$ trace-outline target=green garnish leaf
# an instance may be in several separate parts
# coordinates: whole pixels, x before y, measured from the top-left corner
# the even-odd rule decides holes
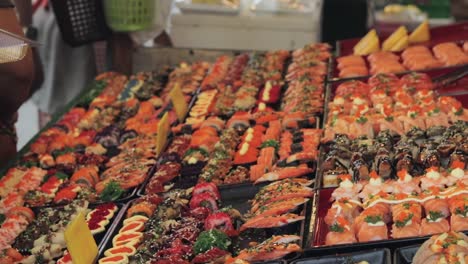
[[[336,232],[340,233],[344,232],[344,227],[341,226],[337,223],[335,223],[329,227],[329,230],[332,232]]]
[[[367,122],[369,120],[365,117],[362,116],[360,117],[355,121],[358,123],[363,124]]]
[[[102,80],[98,81],[93,81],[90,86],[89,90],[82,96],[77,104],[78,105],[84,106],[88,106],[94,99],[94,98],[98,96],[107,85],[106,81]]]
[[[3,224],[4,220],[5,222],[6,216],[4,214],[0,214],[0,225]]]
[[[58,171],[55,173],[55,175],[58,179],[65,180],[69,178],[70,176],[68,174]]]
[[[74,152],[74,148],[68,147],[65,148],[61,150],[54,150],[52,153],[52,154],[54,157],[55,158],[61,155],[68,154],[66,153]]]
[[[412,213],[408,215],[408,217],[400,221],[401,220],[397,220],[395,223],[396,227],[401,228],[405,226],[406,226],[407,223],[412,219],[414,215]]]
[[[429,211],[428,218],[429,221],[433,222],[439,219],[440,218],[444,217],[444,215],[439,211]]]
[[[221,231],[216,229],[201,232],[193,246],[194,253],[197,255],[205,252],[213,248],[218,248],[222,250],[228,250],[228,248],[231,243],[230,239],[225,233]]]
[[[113,181],[110,181],[106,186],[100,196],[101,200],[108,202],[109,201],[114,201],[121,197],[121,196],[124,192],[124,191],[117,182]]]
[[[461,208],[459,207],[455,209],[455,214],[461,215],[461,216],[465,217],[467,215],[468,211],[468,206],[466,205],[465,204],[463,208]]]
[[[29,160],[24,162],[20,165],[28,168],[34,167],[38,167],[39,164],[35,161],[31,160]]]
[[[279,142],[278,142],[275,140],[267,140],[265,141],[260,145],[260,149],[264,148],[271,147],[275,148],[275,151],[278,151],[280,146]]]
[[[379,215],[369,215],[371,216],[366,216],[364,220],[364,221],[368,223],[375,224],[382,221],[382,217]]]
[[[184,155],[184,157],[186,157],[191,155],[197,152],[201,153],[203,156],[208,157],[209,157],[209,153],[205,150],[200,148],[192,148],[188,150],[187,150]]]

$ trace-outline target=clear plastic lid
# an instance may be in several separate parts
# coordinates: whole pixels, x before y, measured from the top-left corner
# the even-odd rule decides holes
[[[0,63],[6,63],[18,61],[22,59],[26,56],[27,52],[29,46],[37,46],[38,44],[23,37],[9,32],[4,30],[0,29]]]

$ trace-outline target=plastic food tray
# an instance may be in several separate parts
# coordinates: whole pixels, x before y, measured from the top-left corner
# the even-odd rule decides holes
[[[223,50],[183,49],[185,48],[152,48],[150,49],[142,49],[136,55],[136,60],[142,60],[141,62],[134,66],[134,69],[138,64],[141,68],[137,69],[143,71],[144,71],[153,66],[146,63],[150,63],[155,60],[150,60],[146,57],[144,61],[142,56],[158,57],[158,61],[160,59],[166,62],[170,65],[174,65],[182,61],[190,61],[190,62],[202,60],[215,61],[217,57],[223,55],[236,56],[243,53],[253,53],[250,51]],[[197,182],[200,172],[194,172],[193,174],[187,175],[189,177],[181,178],[179,177],[171,182],[175,184],[174,188],[185,188],[194,186]],[[221,189],[242,188],[252,185],[252,182],[248,181],[246,182],[231,184],[224,184],[217,186]],[[139,188],[137,192],[139,196],[145,195],[145,189],[151,177],[148,177],[145,181]],[[322,115],[316,116],[316,128],[320,128],[323,127],[322,120],[323,120]],[[196,98],[201,91],[200,87],[190,103],[188,112],[190,112],[191,107],[196,104]],[[329,77],[331,73],[330,68],[331,58],[328,62],[328,71],[324,83],[324,91],[326,91],[327,83],[326,81]],[[291,62],[291,58],[285,61],[283,76],[286,75],[288,67]],[[317,165],[314,164],[314,172],[307,176],[310,178],[315,179]],[[281,89],[282,94],[287,90],[288,85],[286,82]],[[272,107],[277,111],[280,107],[280,101]],[[149,175],[153,175],[157,168],[157,164],[155,164],[153,173]],[[165,149],[169,146],[173,137],[171,137]],[[238,165],[233,165],[232,169],[235,169]],[[254,53],[263,53],[257,51]],[[248,165],[242,165],[248,168]],[[185,178],[187,181],[183,182]]]
[[[395,264],[411,264],[414,256],[415,256],[416,253],[420,246],[421,245],[412,245],[414,246],[410,246],[396,249],[394,254],[394,258],[393,259]]]
[[[446,42],[455,42],[462,46],[464,41],[468,41],[468,22],[460,23],[451,25],[434,28],[431,29],[431,40],[420,45],[428,46],[431,49],[438,44]],[[337,41],[336,52],[336,56],[332,62],[332,75],[329,81],[340,81],[358,79],[364,79],[370,76],[361,76],[341,78],[338,76],[339,72],[337,68],[337,63],[336,59],[343,56],[352,55],[353,53],[353,47],[361,40],[359,38]],[[417,70],[417,72],[422,72],[429,73],[435,70],[435,71],[443,69],[456,69],[462,67],[462,65],[436,68],[421,70]],[[380,44],[389,36],[380,36]],[[396,74],[401,75],[411,72],[413,70],[409,70]],[[397,52],[399,56],[402,52]]]
[[[330,198],[334,188],[325,188],[317,191],[316,198],[314,205],[315,211],[312,216],[312,220],[313,224],[309,230],[311,236],[308,244],[310,252],[320,252],[324,254],[332,254],[338,250],[344,253],[354,252],[358,250],[362,250],[374,248],[388,248],[392,250],[402,247],[422,243],[432,236],[411,237],[407,238],[395,239],[391,238],[383,240],[368,242],[359,242],[350,244],[336,245],[325,245],[325,237],[328,231],[328,228],[324,220],[328,210],[332,204]],[[389,233],[391,232],[389,227]]]
[[[468,106],[468,91],[466,88],[468,85],[468,77],[464,77],[453,84],[449,86],[442,88],[436,92],[441,96],[451,96],[455,98],[460,101],[466,109]],[[329,82],[326,89],[325,94],[325,99],[323,123],[323,128],[325,128],[327,123],[327,119],[329,111],[328,106],[329,102],[333,101],[337,87],[341,84],[348,81],[353,81],[351,80],[341,80],[336,82]],[[325,149],[323,145],[321,145],[319,151],[318,164],[317,166],[316,187],[319,188],[325,187],[323,185],[323,173],[320,165],[325,155]],[[442,76],[456,70],[456,68],[445,68],[443,69],[438,69],[426,73],[433,79]],[[369,77],[359,80],[367,83]]]
[[[341,251],[338,251],[331,255],[321,256],[316,255],[317,252],[305,250],[300,258],[291,262],[291,264],[339,264],[358,263],[362,261],[366,261],[373,264],[391,264],[391,255],[390,250],[386,248],[376,249],[363,251],[359,251],[350,253],[341,253]]]
[[[220,189],[221,199],[223,208],[230,206],[235,209],[237,209],[242,214],[247,212],[250,207],[248,200],[253,198],[258,191],[260,187],[250,185],[243,188],[224,189]],[[239,250],[248,247],[248,243],[254,241],[260,242],[265,239],[273,235],[290,234],[296,234],[304,238],[306,227],[304,227],[307,219],[296,224],[292,224],[284,228],[273,228],[264,232],[266,236],[246,237],[240,236],[240,239],[233,240],[233,244],[239,245]],[[112,240],[114,236],[118,234],[118,232],[123,225],[123,222],[126,218],[126,214],[132,203],[133,200],[123,206],[122,210],[114,221],[112,226],[109,230],[105,239],[100,247],[98,259],[103,257],[106,250],[112,247]],[[301,215],[308,215],[306,208],[311,202],[299,209]],[[286,260],[291,260],[298,257],[300,254],[293,253],[285,257]],[[282,260],[267,262],[257,262],[260,263],[286,263]],[[306,241],[303,239],[300,243],[301,245]]]
[[[97,244],[99,249],[103,246],[108,236],[113,229],[114,223],[120,219],[121,218],[121,214],[124,209],[126,205],[122,203],[119,203],[113,202],[118,208],[114,215],[110,220],[109,218],[109,223],[106,227],[105,231],[94,235],[93,236]],[[41,208],[35,207],[37,208],[32,208],[33,212],[37,215],[41,209],[45,209],[46,208]],[[87,208],[93,210],[99,205],[91,204]],[[23,248],[23,250],[19,250],[23,253],[31,254],[28,252],[30,251],[25,251]],[[55,208],[55,210],[59,210],[64,207],[62,206]]]

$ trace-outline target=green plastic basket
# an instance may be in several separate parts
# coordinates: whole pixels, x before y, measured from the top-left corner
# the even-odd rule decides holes
[[[120,32],[130,32],[148,29],[152,27],[155,16],[155,0],[104,0],[104,10],[107,24],[112,30]]]

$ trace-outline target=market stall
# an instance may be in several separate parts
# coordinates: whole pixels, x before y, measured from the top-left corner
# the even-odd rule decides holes
[[[403,264],[410,251],[434,234],[468,230],[466,183],[468,106],[466,84],[468,54],[466,38],[460,33],[461,39],[408,45],[395,52],[371,52],[354,56],[349,67],[354,68],[356,62],[366,69],[365,75],[341,76],[343,58],[352,54],[349,50],[334,56],[328,43],[309,44],[300,49],[269,51],[219,51],[175,49],[138,51],[134,75],[107,73],[97,76],[89,90],[75,101],[25,147],[0,179],[0,262],[41,263],[71,263],[73,252],[68,253],[64,237],[68,223],[77,215],[85,212],[87,225],[99,247],[98,263],[295,263],[339,263],[347,261],[367,263],[391,263],[392,254]],[[417,72],[404,62],[406,50],[414,49],[417,44],[437,62]],[[389,57],[403,57],[403,68],[385,68],[371,66],[385,60]],[[160,58],[158,64],[149,59],[152,55]],[[370,50],[367,42],[361,50]]]

